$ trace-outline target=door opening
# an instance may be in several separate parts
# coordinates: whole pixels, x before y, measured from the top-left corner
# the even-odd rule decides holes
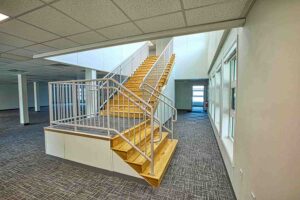
[[[193,92],[192,103],[192,111],[195,112],[203,112],[204,100],[204,86],[202,85],[194,85],[192,88]]]

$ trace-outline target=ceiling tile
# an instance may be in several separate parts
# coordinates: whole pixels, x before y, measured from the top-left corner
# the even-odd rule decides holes
[[[37,44],[35,45],[30,46],[23,48],[25,49],[33,51],[39,53],[43,53],[58,50],[55,48],[49,47],[41,44]]]
[[[6,53],[17,55],[20,56],[28,57],[32,58],[35,53],[35,52],[29,50],[23,49],[15,49],[17,50],[13,50]]]
[[[83,0],[85,1],[79,0],[62,0],[51,4],[53,6],[67,14],[78,21],[90,27],[95,29],[122,23],[130,20],[109,0]]]
[[[184,9],[196,8],[199,7],[211,5],[215,4],[220,3],[231,1],[235,1],[233,0],[181,0],[183,1]]]
[[[185,26],[184,19],[181,11],[177,13],[161,16],[155,17],[138,21],[136,21],[137,25],[146,33],[171,29],[183,27]]]
[[[1,0],[0,7],[0,12],[11,17],[21,14],[37,7],[44,5],[41,1],[37,0]]]
[[[79,23],[75,21],[63,14],[52,8],[47,6],[47,7],[42,8],[24,15],[19,18],[20,19],[26,22],[34,25],[57,34],[61,36],[65,36],[82,32],[89,30],[89,29]]]
[[[74,41],[81,44],[89,44],[99,42],[106,40],[107,39],[97,33],[93,31],[89,32],[88,32],[75,35],[67,37],[70,39],[73,41]]]
[[[66,39],[62,38],[59,39],[43,43],[45,44],[45,45],[59,49],[71,48],[74,47],[79,46],[79,44],[76,44],[76,43]]]
[[[0,44],[0,52],[5,52],[16,48],[17,47],[8,46],[10,45]]]
[[[111,39],[122,38],[123,38],[135,35],[142,34],[142,33],[134,24],[130,22],[131,23],[127,23],[110,27],[98,30],[96,30],[105,36]]]
[[[1,33],[0,31],[0,43],[5,44],[10,46],[21,47],[22,47],[34,44],[35,43],[25,40],[9,35],[5,33]]]
[[[33,26],[29,25],[18,20],[11,20],[4,23],[0,24],[0,30],[3,32],[18,36],[22,38],[37,42],[41,42],[57,38],[55,35],[48,32],[42,30]]]
[[[175,12],[181,10],[180,0],[127,0],[114,0],[114,1],[130,18],[134,20],[144,18],[146,18],[158,15],[165,14],[172,12]]]
[[[0,62],[10,64],[8,63],[12,63],[16,61],[11,59],[6,58],[2,58],[2,56],[0,56]]]
[[[203,7],[185,11],[188,25],[190,26],[193,25],[203,24],[217,22],[222,21],[239,18],[240,15],[244,7],[245,2],[237,1],[233,1],[225,3],[212,5],[212,6]]]
[[[20,56],[15,54],[6,53],[2,53],[1,55],[1,59],[2,58],[12,61],[10,62],[23,61],[31,59],[29,58],[24,56]]]

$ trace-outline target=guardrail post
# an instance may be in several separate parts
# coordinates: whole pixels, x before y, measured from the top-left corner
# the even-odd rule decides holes
[[[50,83],[48,83],[49,100],[49,114],[50,122],[50,126],[52,126],[53,118],[53,104],[54,100],[53,102],[52,89],[52,84]]]
[[[110,97],[109,90],[109,81],[108,79],[106,83],[107,85],[107,122],[108,132],[108,136],[110,136],[110,104],[109,99],[110,101],[109,95]]]
[[[154,175],[154,134],[153,136],[154,132],[154,112],[152,106],[151,109],[151,123],[150,121],[151,125],[151,175]]]
[[[72,102],[73,110],[74,126],[74,130],[77,131],[77,96],[76,85],[73,81],[72,86],[72,97],[73,101]],[[78,103],[80,104],[80,98]]]

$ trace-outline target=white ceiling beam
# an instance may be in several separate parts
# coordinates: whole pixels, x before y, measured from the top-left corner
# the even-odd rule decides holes
[[[71,48],[55,51],[44,53],[34,55],[33,58],[42,58],[60,55],[70,53],[77,52],[94,49],[123,44],[143,41],[148,40],[159,39],[157,38],[171,37],[190,34],[196,33],[200,33],[214,31],[218,30],[229,29],[243,26],[245,23],[245,18],[241,18],[237,19],[219,22],[193,26],[175,29],[162,31],[140,35],[125,38],[106,41],[77,47]]]

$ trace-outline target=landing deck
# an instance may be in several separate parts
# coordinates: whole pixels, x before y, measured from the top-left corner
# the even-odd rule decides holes
[[[96,116],[97,117],[83,118],[74,122],[75,121],[67,121],[61,124],[54,125],[48,128],[53,128],[61,130],[72,131],[80,132],[90,134],[105,136],[109,136],[107,128],[115,129],[120,130],[118,131],[122,132],[130,128],[134,125],[141,123],[142,123],[142,119],[138,119],[122,117],[118,117]],[[116,135],[115,131],[110,131],[110,136],[112,136]],[[75,123],[77,126],[77,128],[74,127]],[[92,128],[88,126],[93,126],[93,128]],[[109,119],[109,124],[108,122]]]

